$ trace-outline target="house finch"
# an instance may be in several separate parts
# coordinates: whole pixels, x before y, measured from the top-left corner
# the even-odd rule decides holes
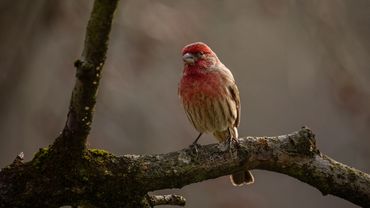
[[[185,46],[182,51],[184,66],[183,75],[179,85],[179,95],[185,110],[187,117],[195,128],[200,134],[193,143],[194,147],[203,133],[211,133],[220,142],[232,141],[237,142],[238,134],[237,128],[240,122],[240,101],[239,92],[232,74],[228,68],[220,61],[215,53],[205,44],[200,42],[196,42]],[[237,186],[254,182],[253,176],[246,170],[232,174],[231,179],[232,183]]]

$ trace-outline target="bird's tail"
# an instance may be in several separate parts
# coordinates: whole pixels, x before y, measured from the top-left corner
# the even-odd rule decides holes
[[[254,183],[254,178],[250,171],[246,170],[247,171],[243,171],[237,172],[235,173],[230,176],[231,181],[234,186],[241,186],[245,184],[250,184]]]

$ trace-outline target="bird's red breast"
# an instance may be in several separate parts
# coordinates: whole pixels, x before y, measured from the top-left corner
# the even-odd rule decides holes
[[[184,74],[180,82],[179,89],[179,94],[183,101],[187,102],[191,101],[195,104],[202,102],[195,99],[194,95],[201,94],[197,97],[210,97],[210,98],[222,96],[224,89],[223,85],[221,83],[221,79],[220,75],[217,71],[209,72],[205,72],[200,69],[196,67],[189,67],[184,69]]]

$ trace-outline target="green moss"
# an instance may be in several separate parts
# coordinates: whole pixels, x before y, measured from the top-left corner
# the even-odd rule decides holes
[[[99,156],[104,157],[109,156],[107,157],[112,156],[112,154],[104,150],[98,149],[89,149],[89,152],[92,153],[93,156]]]
[[[83,182],[88,182],[89,181],[87,176],[83,176],[82,179]]]
[[[83,155],[85,160],[94,162],[95,163],[102,164],[102,165],[106,163],[106,162],[114,157],[112,154],[104,150],[96,149],[89,149],[87,153]],[[92,160],[93,158],[93,161]]]
[[[42,168],[41,165],[42,165],[44,160],[47,158],[48,158],[49,152],[50,154],[49,148],[40,148],[38,152],[35,155],[32,161],[33,167],[34,165],[37,169],[41,169]]]
[[[49,153],[49,148],[45,147],[46,148],[40,148],[38,152],[35,154],[34,159],[37,158],[43,157]]]

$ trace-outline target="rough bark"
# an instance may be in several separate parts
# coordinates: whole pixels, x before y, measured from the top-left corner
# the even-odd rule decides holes
[[[240,146],[232,147],[231,151],[225,151],[222,144],[214,144],[198,147],[197,154],[191,148],[165,154],[149,155],[133,155],[115,156],[102,150],[86,150],[80,158],[74,158],[74,166],[66,165],[69,161],[53,157],[49,149],[41,149],[32,161],[22,164],[18,156],[13,164],[1,171],[0,178],[0,198],[2,207],[26,207],[30,204],[41,206],[56,207],[67,204],[74,205],[89,204],[98,207],[149,207],[155,204],[152,199],[156,199],[157,204],[163,204],[166,197],[148,197],[147,193],[151,191],[170,188],[179,188],[194,183],[231,174],[246,168],[268,170],[282,173],[293,177],[315,187],[325,195],[331,194],[342,198],[364,207],[370,207],[370,175],[340,163],[320,153],[315,144],[315,138],[311,131],[305,128],[291,134],[274,137],[250,137],[238,139]],[[167,203],[179,204],[185,200],[167,196]]]
[[[108,40],[113,16],[118,0],[96,0],[93,9],[87,28],[85,45],[81,59],[76,61],[76,83],[72,93],[71,102],[66,124],[61,134],[49,148],[41,148],[30,162],[23,163],[23,154],[18,155],[12,164],[2,169],[0,173],[0,207],[59,207],[65,205],[88,207],[150,207],[166,204],[179,205],[183,206],[186,202],[183,197],[174,195],[156,196],[149,196],[148,192],[156,190],[171,188],[180,188],[186,185],[230,174],[245,169],[263,169],[283,173],[298,179],[319,189],[324,195],[331,194],[342,198],[364,207],[370,207],[370,175],[337,162],[321,153],[316,147],[314,135],[309,129],[305,128],[291,134],[274,137],[248,137],[239,139],[239,146],[234,146],[227,152],[222,144],[214,144],[198,147],[198,153],[189,148],[165,154],[149,155],[132,155],[116,156],[102,150],[86,149],[86,139],[90,130],[102,68],[104,63]]]
[[[113,15],[118,3],[118,0],[96,0],[93,7],[86,31],[84,48],[80,59],[75,61],[76,73],[76,82],[72,94],[66,124],[61,134],[54,143],[52,149],[60,154],[66,153],[68,155],[80,154],[86,147],[86,139],[90,131],[93,118],[93,114],[95,106],[97,93],[103,67],[106,58],[106,54],[108,47],[109,34],[111,29]]]

